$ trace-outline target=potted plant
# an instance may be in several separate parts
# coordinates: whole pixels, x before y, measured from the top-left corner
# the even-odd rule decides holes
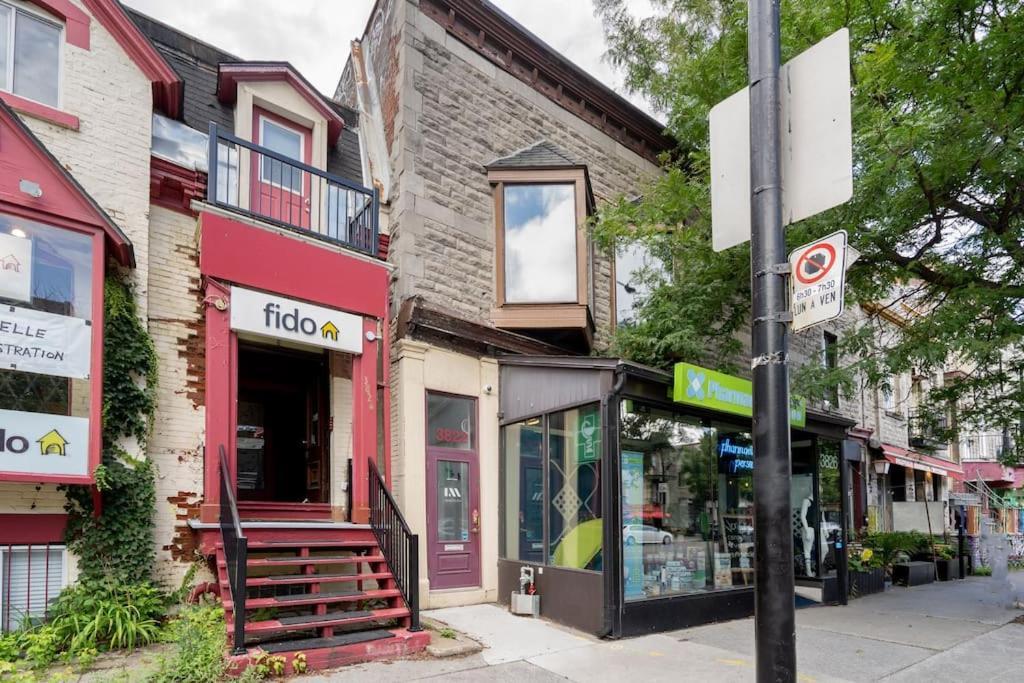
[[[937,572],[937,578],[941,581],[948,581],[960,578],[959,565],[959,560],[952,548],[947,545],[940,545],[938,543],[935,547],[934,556]]]
[[[885,568],[882,563],[881,557],[870,548],[864,549],[850,554],[848,562],[849,594],[854,597],[885,591]]]

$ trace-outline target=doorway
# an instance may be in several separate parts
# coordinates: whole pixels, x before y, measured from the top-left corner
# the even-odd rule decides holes
[[[238,356],[238,404],[236,441],[238,498],[242,501],[261,501],[285,503],[329,503],[328,412],[328,371],[326,355],[240,342]]]
[[[427,533],[428,573],[431,589],[474,587],[481,585],[479,461],[476,428],[476,400],[469,398],[429,392],[427,396]]]

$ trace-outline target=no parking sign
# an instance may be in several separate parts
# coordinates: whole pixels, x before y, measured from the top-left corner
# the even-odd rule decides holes
[[[838,317],[843,311],[847,242],[846,230],[840,230],[821,239],[798,248],[791,253],[789,259],[791,270],[790,284],[791,296],[790,302],[793,319],[793,330],[797,331]]]

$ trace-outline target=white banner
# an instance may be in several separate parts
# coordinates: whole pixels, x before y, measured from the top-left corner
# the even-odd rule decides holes
[[[348,353],[362,353],[362,320],[359,316],[332,309],[239,287],[231,287],[230,324],[232,329],[271,338],[311,345]]]
[[[0,368],[64,377],[86,379],[90,376],[91,348],[91,326],[83,319],[10,306],[0,306]]]
[[[0,232],[0,297],[14,300],[27,302],[31,300],[31,267],[32,243],[30,239]]]
[[[27,474],[65,475],[88,476],[89,430],[88,418],[5,410],[0,410],[0,472]]]

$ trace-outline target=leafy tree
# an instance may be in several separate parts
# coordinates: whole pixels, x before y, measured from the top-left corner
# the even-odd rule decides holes
[[[849,304],[874,302],[873,319],[897,310],[908,319],[899,336],[880,349],[870,323],[843,338],[843,351],[858,360],[837,372],[814,377],[823,393],[827,385],[850,384],[855,370],[876,386],[889,374],[909,371],[940,372],[951,362],[966,370],[959,380],[931,393],[930,401],[959,403],[961,420],[1014,426],[1021,416],[1024,397],[1024,356],[1016,352],[1024,333],[1024,167],[1024,13],[1020,0],[818,0],[782,2],[782,57],[784,62],[845,25],[851,33],[855,193],[851,202],[786,229],[791,247],[844,227],[863,257],[850,272]],[[609,40],[611,61],[625,70],[627,87],[648,97],[680,144],[679,154],[665,161],[666,173],[647,188],[642,200],[611,205],[597,218],[594,235],[607,249],[635,239],[644,243],[666,268],[641,275],[651,290],[638,304],[637,322],[619,331],[616,351],[659,367],[694,358],[728,367],[740,349],[734,340],[749,321],[749,250],[742,246],[717,255],[710,249],[709,108],[746,85],[746,2],[734,0],[652,0],[655,16],[639,19],[630,14],[624,0],[594,0]]]

